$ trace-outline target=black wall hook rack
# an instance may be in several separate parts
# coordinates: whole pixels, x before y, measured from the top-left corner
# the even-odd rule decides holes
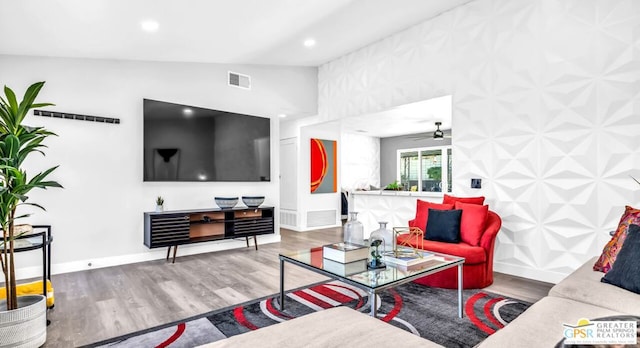
[[[34,115],[39,116],[57,118],[79,120],[106,123],[116,124],[120,124],[120,118],[114,118],[94,116],[85,115],[69,113],[48,111],[38,110],[34,110]]]

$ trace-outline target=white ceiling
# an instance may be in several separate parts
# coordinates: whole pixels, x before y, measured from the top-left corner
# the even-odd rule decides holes
[[[3,35],[0,54],[166,61],[317,66],[435,16],[471,0],[219,0],[0,0],[0,31]],[[156,20],[159,24],[158,32],[150,33],[141,30],[140,22],[149,19]],[[314,37],[318,44],[312,48],[305,48],[301,43],[308,37]]]

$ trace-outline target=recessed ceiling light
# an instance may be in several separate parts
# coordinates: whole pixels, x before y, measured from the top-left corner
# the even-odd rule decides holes
[[[147,32],[154,32],[158,30],[159,28],[159,24],[157,21],[153,20],[145,20],[140,23],[142,29]]]
[[[315,46],[316,44],[316,40],[312,38],[306,38],[303,43],[305,47],[310,48]]]
[[[285,118],[288,116],[285,114],[278,114],[278,117],[281,118]]]
[[[184,108],[182,111],[184,116],[186,117],[190,117],[193,113],[193,110],[189,108]]]

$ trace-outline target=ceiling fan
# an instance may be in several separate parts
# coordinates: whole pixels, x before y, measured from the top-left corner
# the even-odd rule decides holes
[[[445,138],[449,138],[452,137],[448,134],[445,134],[444,131],[440,129],[442,122],[438,121],[436,123],[435,121],[436,130],[432,133],[426,132],[409,135],[409,138],[411,138],[415,140],[422,140],[426,139],[431,138],[435,140],[441,140]]]
[[[440,131],[441,122],[435,122],[437,129],[434,131],[433,136],[434,139],[443,139],[444,137],[444,133],[441,129]]]

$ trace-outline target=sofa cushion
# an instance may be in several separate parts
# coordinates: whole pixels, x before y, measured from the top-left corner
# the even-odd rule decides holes
[[[629,226],[629,228],[626,239],[617,256],[616,261],[602,279],[602,282],[614,285],[638,294],[640,294],[640,226],[633,224]]]
[[[253,331],[248,332],[201,346],[207,348],[234,347],[294,348],[303,347],[357,347],[368,348],[378,346],[398,346],[398,342],[407,347],[442,347],[442,346],[375,318],[346,307],[337,307],[310,314]]]
[[[428,219],[424,239],[449,243],[460,243],[460,226],[462,210],[439,210],[430,208],[428,211]]]
[[[564,324],[576,325],[579,319],[584,318],[594,319],[604,317],[619,315],[622,313],[564,298],[552,297],[545,297],[531,306],[523,313],[503,328],[499,330],[477,346],[490,348],[501,347],[554,347],[563,337]]]
[[[471,245],[479,245],[482,235],[485,231],[485,227],[488,214],[488,205],[481,205],[458,202],[455,202],[454,208],[462,210],[461,222],[460,225],[460,234],[461,240]]]
[[[640,210],[627,205],[621,218],[617,229],[610,241],[605,246],[602,254],[593,267],[594,270],[604,272],[604,273],[608,272],[615,261],[618,253],[622,246],[626,238],[629,225],[632,224],[640,224]]]
[[[640,311],[640,296],[629,291],[612,285],[599,282],[604,274],[598,271],[593,271],[592,265],[596,258],[594,257],[564,279],[559,283],[550,289],[549,296],[573,299],[580,302],[596,305],[601,307],[628,314],[633,314],[637,315]]]
[[[479,246],[473,246],[463,242],[457,244],[440,242],[421,239],[408,234],[404,234],[397,237],[398,245],[407,245],[414,248],[436,252],[458,256],[465,258],[465,264],[479,264],[487,262],[487,256],[485,250]]]
[[[455,204],[455,202],[458,202],[472,204],[476,204],[480,205],[484,204],[485,197],[484,196],[474,197],[460,197],[452,196],[445,194],[444,193],[443,200],[443,204]]]
[[[416,215],[413,221],[413,226],[418,227],[423,231],[426,231],[426,228],[428,220],[428,209],[451,210],[455,206],[452,204],[442,204],[425,201],[418,199],[416,203]]]

